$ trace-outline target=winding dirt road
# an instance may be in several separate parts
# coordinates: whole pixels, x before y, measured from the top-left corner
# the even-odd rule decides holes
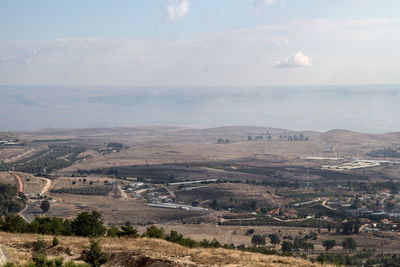
[[[334,208],[333,208],[327,205],[327,200],[325,200],[322,202],[322,206],[328,209],[336,211],[338,209]]]
[[[12,173],[14,176],[15,177],[18,190],[18,192],[19,192],[23,193],[24,191],[24,186],[23,182],[21,178],[18,174],[14,173]]]
[[[27,200],[25,208],[21,211],[20,210],[19,214],[26,222],[30,223],[33,221],[33,217],[31,215],[31,210],[36,206],[39,201],[35,201]],[[16,173],[11,173],[14,175],[16,182],[18,190],[18,192],[24,193],[24,185],[22,180],[20,176]],[[51,180],[47,178],[38,178],[45,181],[46,181],[46,183],[39,194],[43,195],[48,192],[51,186]]]
[[[50,188],[51,184],[51,180],[47,178],[39,178],[46,181],[46,184],[42,190],[40,194],[42,195],[48,192]]]

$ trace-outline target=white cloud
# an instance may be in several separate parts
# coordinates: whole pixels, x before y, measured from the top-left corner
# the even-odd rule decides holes
[[[254,5],[256,6],[260,6],[265,5],[270,6],[276,4],[283,4],[285,0],[254,0]]]
[[[189,12],[190,8],[189,4],[189,0],[179,0],[177,3],[169,5],[167,8],[167,16],[169,20],[174,21],[182,18]]]
[[[27,41],[12,43],[0,42],[0,84],[65,84],[158,85],[162,86],[209,85],[248,85],[287,84],[386,83],[399,83],[397,70],[400,63],[400,53],[397,48],[400,44],[400,20],[359,20],[355,21],[341,20],[318,20],[289,21],[279,25],[266,25],[261,27],[245,28],[194,36],[186,39],[182,38],[146,39],[132,39],[60,38],[51,40]],[[290,77],[281,68],[308,65],[317,66],[306,71],[292,71]],[[287,53],[288,49],[299,49],[288,51],[296,52],[302,49],[303,53],[292,55]],[[312,55],[307,53],[312,50]],[[312,56],[311,60],[306,55]]]
[[[303,53],[301,50],[290,57],[280,60],[276,61],[275,66],[275,67],[280,68],[288,68],[299,67],[310,66],[311,64],[311,58]]]

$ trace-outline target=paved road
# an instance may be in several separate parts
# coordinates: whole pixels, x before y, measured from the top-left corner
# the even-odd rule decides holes
[[[32,212],[37,205],[40,204],[40,201],[31,201],[27,200],[25,208],[21,211],[20,210],[19,214],[26,222],[30,223],[34,220],[35,216]],[[18,174],[14,173],[13,174],[15,177],[19,192],[23,193],[24,189],[24,186],[22,180]],[[51,184],[51,180],[46,178],[39,178],[46,181],[46,183],[40,193],[42,195],[48,192],[50,188]]]
[[[40,204],[40,201],[29,201],[31,202],[27,202],[26,205],[25,209],[20,212],[19,213],[19,214],[26,222],[30,223],[34,221],[35,216],[32,212],[35,208],[36,206]]]

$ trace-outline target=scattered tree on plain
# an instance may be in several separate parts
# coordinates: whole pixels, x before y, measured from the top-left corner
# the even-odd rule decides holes
[[[264,246],[266,243],[266,241],[265,237],[261,235],[256,234],[252,236],[251,243],[255,246]]]
[[[323,245],[324,247],[327,252],[331,249],[337,245],[336,241],[332,239],[328,240],[323,241]]]
[[[44,200],[44,202],[43,200],[40,207],[41,209],[44,213],[47,212],[50,208],[50,202],[48,200]]]

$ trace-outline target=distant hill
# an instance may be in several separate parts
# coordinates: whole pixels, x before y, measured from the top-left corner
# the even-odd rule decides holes
[[[400,142],[400,133],[371,134],[367,133],[353,132],[354,131],[334,129],[336,130],[331,130],[320,134],[314,137],[314,140],[318,140],[326,142],[335,143],[357,143],[369,145],[376,145],[399,144]]]
[[[268,132],[273,135],[278,135],[287,133],[288,134],[297,134],[302,133],[308,136],[314,136],[320,133],[316,131],[297,131],[278,128],[265,127],[253,126],[222,126],[224,127],[219,127],[199,129],[185,129],[180,132],[192,133],[219,134],[228,134],[245,135],[254,134],[252,135],[260,134],[264,134]]]

